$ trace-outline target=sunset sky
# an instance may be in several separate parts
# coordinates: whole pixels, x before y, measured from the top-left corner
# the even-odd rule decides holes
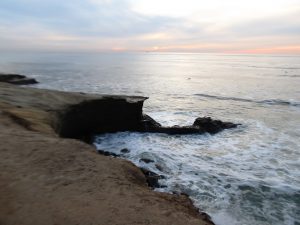
[[[0,51],[134,51],[157,51],[190,52],[243,53],[271,53],[300,54],[300,0],[187,0],[0,0]]]

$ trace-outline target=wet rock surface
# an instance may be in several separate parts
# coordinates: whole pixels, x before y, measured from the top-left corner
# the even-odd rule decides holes
[[[143,168],[141,168],[141,170],[145,176],[149,187],[154,188],[164,188],[167,186],[161,185],[160,186],[159,181],[160,179],[164,179],[166,178],[162,175],[159,175],[147,169]]]
[[[119,154],[115,154],[115,153],[103,150],[97,150],[98,154],[104,155],[105,156],[120,157],[120,155]]]
[[[23,85],[34,84],[39,83],[33,78],[28,78],[24,75],[14,74],[6,74],[0,73],[0,82],[4,82],[13,84],[18,85]]]
[[[211,134],[217,133],[225,129],[229,129],[237,127],[240,124],[236,124],[229,122],[223,122],[219,120],[214,120],[210,117],[200,117],[196,119],[193,124],[194,127],[199,127],[199,129],[206,131],[204,132],[213,133]]]
[[[129,149],[125,148],[123,149],[121,149],[120,152],[124,154],[129,153],[131,151]]]
[[[143,114],[142,122],[141,123],[141,127],[138,131],[145,132],[159,133],[174,134],[202,134],[206,132],[212,134],[218,133],[219,132],[225,129],[235,128],[235,127],[240,124],[236,124],[229,122],[223,122],[219,120],[213,120],[212,118],[208,117],[201,117],[197,118],[191,126],[179,126],[165,127],[163,126],[152,118],[150,116]]]

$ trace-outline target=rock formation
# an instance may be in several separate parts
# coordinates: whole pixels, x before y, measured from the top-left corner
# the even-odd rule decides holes
[[[13,74],[4,74],[0,73],[0,82],[4,82],[13,84],[18,85],[23,85],[34,84],[38,83],[35,79],[31,78],[27,78],[25,75]]]

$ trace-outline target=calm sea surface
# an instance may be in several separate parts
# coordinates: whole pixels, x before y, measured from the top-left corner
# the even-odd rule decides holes
[[[300,56],[229,55],[156,53],[118,54],[109,53],[103,54],[8,54],[0,53],[0,72],[9,72],[25,74],[35,78],[41,83],[36,87],[61,90],[113,94],[139,95],[151,97],[145,103],[144,111],[164,125],[190,125],[196,117],[206,116],[242,124],[239,128],[225,131],[215,135],[182,135],[171,136],[164,134],[144,134],[125,132],[98,136],[95,145],[100,149],[117,153],[125,147],[131,151],[123,156],[138,165],[149,169],[159,174],[165,175],[167,179],[160,181],[168,187],[157,191],[184,192],[190,195],[195,205],[211,215],[217,225],[300,225]],[[152,159],[153,163],[147,164],[139,160],[143,158]]]

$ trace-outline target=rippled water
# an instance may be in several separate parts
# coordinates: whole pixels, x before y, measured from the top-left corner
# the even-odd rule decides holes
[[[215,135],[189,135],[143,134],[128,132],[100,135],[95,143],[99,149],[119,153],[121,149],[127,148],[131,151],[122,156],[141,166],[151,169],[157,173],[165,175],[167,179],[160,181],[168,187],[157,191],[184,192],[189,194],[197,206],[211,215],[217,225],[263,225],[300,224],[300,56],[277,56],[237,55],[142,53],[134,54],[0,54],[0,71],[22,73],[36,77],[41,83],[37,87],[65,90],[112,94],[142,95],[151,97],[145,103],[144,111],[164,125],[190,125],[196,117],[205,116],[243,124],[236,129],[227,130]],[[154,161],[147,164],[139,159],[149,158]]]

